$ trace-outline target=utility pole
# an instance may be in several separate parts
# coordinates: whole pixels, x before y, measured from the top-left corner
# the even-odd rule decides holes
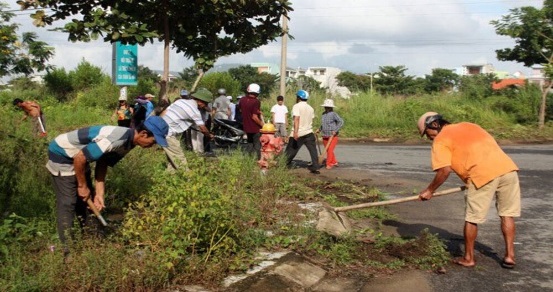
[[[286,92],[286,71],[287,49],[287,38],[288,32],[287,21],[287,17],[286,15],[282,15],[282,27],[283,31],[281,47],[281,52],[280,75],[280,94],[281,96],[285,96]]]

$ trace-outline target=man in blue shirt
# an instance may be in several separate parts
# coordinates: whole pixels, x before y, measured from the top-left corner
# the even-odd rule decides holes
[[[151,147],[156,143],[163,147],[167,146],[166,136],[169,128],[166,122],[161,117],[153,116],[141,124],[137,125],[134,129],[114,126],[94,126],[83,128],[57,136],[49,145],[48,150],[49,159],[46,166],[52,176],[54,189],[56,196],[57,228],[60,239],[64,247],[64,255],[69,255],[67,244],[67,234],[71,228],[76,214],[82,227],[87,215],[86,201],[92,199],[95,206],[100,212],[104,207],[105,180],[108,166],[113,166],[137,145],[143,148]],[[90,162],[96,162],[95,171],[95,190],[92,194],[93,187],[90,166]]]

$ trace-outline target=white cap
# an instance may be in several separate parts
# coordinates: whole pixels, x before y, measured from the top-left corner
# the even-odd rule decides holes
[[[232,100],[232,96],[227,96],[228,101],[229,100]]]

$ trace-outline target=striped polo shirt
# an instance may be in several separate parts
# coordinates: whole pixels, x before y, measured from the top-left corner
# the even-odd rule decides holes
[[[168,136],[172,136],[181,133],[185,131],[191,126],[195,124],[199,126],[204,124],[200,111],[195,100],[191,99],[179,99],[172,104],[168,107],[165,113],[162,117],[166,122],[169,126]]]
[[[73,157],[82,150],[88,162],[98,161],[101,158],[106,161],[109,166],[113,166],[126,155],[129,151],[133,149],[134,130],[125,127],[109,126],[93,126],[76,130],[57,136],[49,145],[48,150],[49,160],[46,165],[47,169],[55,176],[70,176],[75,174],[73,163]]]

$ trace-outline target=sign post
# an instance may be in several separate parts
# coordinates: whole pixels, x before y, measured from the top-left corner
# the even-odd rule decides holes
[[[123,86],[120,90],[120,97],[126,99],[127,95],[127,85],[137,85],[138,81],[138,62],[137,45],[125,44],[118,42],[113,43],[112,58],[112,82],[116,85]]]

